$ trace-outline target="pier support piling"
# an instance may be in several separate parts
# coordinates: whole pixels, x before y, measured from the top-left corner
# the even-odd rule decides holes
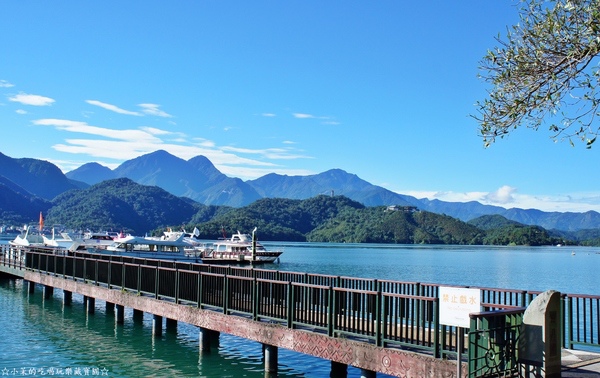
[[[177,320],[169,318],[166,318],[166,331],[172,333],[177,331]]]
[[[107,301],[105,304],[106,313],[114,313],[115,309],[115,304]]]
[[[44,295],[44,299],[48,299],[52,297],[53,295],[54,288],[52,286],[44,285],[43,293]]]
[[[278,349],[276,346],[265,344],[263,344],[263,348],[265,367],[265,373],[273,374],[277,374],[278,368]]]
[[[143,311],[135,309],[133,309],[133,320],[136,321],[143,321]]]
[[[153,336],[161,336],[162,334],[162,316],[157,315],[153,315],[152,332]]]
[[[374,371],[369,370],[365,369],[361,369],[361,373],[360,377],[363,378],[376,378],[376,372]]]
[[[63,290],[63,305],[67,306],[72,304],[72,293],[71,291]]]
[[[94,314],[95,310],[95,298],[91,297],[88,297],[87,304],[87,313],[90,314]]]
[[[340,363],[335,361],[331,361],[331,365],[330,378],[347,378],[348,372],[347,373],[348,365],[346,364]]]
[[[200,352],[205,353],[210,353],[212,345],[218,345],[220,333],[216,331],[201,327],[199,329],[199,346]]]
[[[123,324],[124,322],[124,306],[122,305],[116,305],[116,323],[119,324]]]

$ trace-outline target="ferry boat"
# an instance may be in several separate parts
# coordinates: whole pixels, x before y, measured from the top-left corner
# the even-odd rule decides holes
[[[257,264],[278,262],[283,251],[278,250],[272,251],[267,250],[263,245],[256,241],[255,235],[256,227],[253,232],[252,236],[238,232],[234,234],[228,239],[219,240],[211,245],[204,248],[200,256],[203,263],[212,264]]]
[[[156,259],[200,262],[200,251],[192,251],[188,250],[189,244],[184,241],[185,235],[181,233],[179,234],[174,234],[168,237],[142,237],[129,235],[117,238],[109,245],[105,248],[96,249],[91,251],[104,254],[111,254],[131,257]]]

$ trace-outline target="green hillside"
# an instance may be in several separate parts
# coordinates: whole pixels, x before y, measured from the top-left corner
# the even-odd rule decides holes
[[[160,188],[153,186],[145,186],[137,184],[129,179],[118,179],[105,181],[83,190],[73,190],[62,194],[53,200],[53,206],[48,212],[46,218],[46,224],[59,224],[78,229],[107,230],[123,230],[139,235],[143,235],[150,230],[169,225],[181,224],[190,220],[199,209],[199,205],[172,195]]]

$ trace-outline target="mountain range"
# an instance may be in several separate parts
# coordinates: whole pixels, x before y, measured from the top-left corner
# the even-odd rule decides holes
[[[185,197],[204,205],[244,207],[262,198],[306,199],[322,194],[343,195],[366,206],[394,205],[415,207],[421,210],[447,215],[465,221],[485,215],[501,215],[508,219],[527,225],[537,225],[549,230],[573,231],[600,228],[600,213],[593,211],[583,213],[565,212],[545,212],[534,209],[510,209],[482,204],[474,201],[465,203],[423,199],[396,193],[366,181],[341,169],[333,169],[314,175],[290,176],[271,173],[256,179],[246,181],[224,175],[205,156],[197,156],[185,161],[165,151],[159,150],[124,162],[114,170],[91,161],[64,175],[54,164],[41,160],[25,158],[21,159],[11,158],[0,153],[0,216],[19,212],[20,208],[29,215],[32,201],[36,201],[39,211],[51,206],[50,201],[57,196],[70,190],[82,189],[104,181],[119,178],[127,178],[139,184],[150,186],[157,186],[178,197]]]

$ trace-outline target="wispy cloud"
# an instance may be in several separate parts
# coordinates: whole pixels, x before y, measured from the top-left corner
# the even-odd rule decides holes
[[[18,114],[23,115],[27,114],[27,111],[26,111],[22,109],[17,109],[15,112]]]
[[[292,114],[294,118],[304,119],[308,119],[317,118],[316,116],[310,114],[302,113],[294,113]]]
[[[340,123],[333,118],[335,117],[325,116],[317,116],[312,114],[306,113],[292,113],[292,117],[299,119],[313,119],[322,120],[321,124],[326,125],[339,125]]]
[[[296,153],[294,150],[287,148],[277,148],[255,149],[243,148],[228,146],[222,147],[223,151],[255,155],[260,155],[266,158],[277,160],[283,160],[304,159],[311,158],[308,156]]]
[[[160,105],[156,104],[148,103],[137,104],[141,109],[141,111],[133,111],[124,109],[112,104],[107,103],[96,100],[85,100],[88,104],[100,107],[107,110],[120,114],[136,116],[142,116],[146,115],[170,118],[173,116],[160,109]]]
[[[7,88],[14,87],[14,85],[5,80],[0,80],[0,88]]]
[[[262,113],[261,116],[266,117],[276,117],[276,114],[272,113]]]
[[[529,209],[538,209],[542,211],[553,212],[585,212],[591,210],[600,211],[600,193],[584,193],[572,194],[568,196],[556,195],[539,195],[519,194],[517,188],[505,185],[492,192],[479,191],[465,192],[441,191],[424,191],[396,190],[397,193],[413,196],[417,198],[427,198],[431,200],[435,199],[448,202],[467,202],[476,201],[486,205],[498,206],[508,209],[512,208]]]
[[[160,117],[164,117],[169,118],[173,116],[169,114],[158,108],[161,106],[157,104],[153,104],[147,103],[145,104],[140,104],[138,105],[142,108],[142,112],[146,114]]]
[[[143,114],[138,112],[126,110],[111,104],[106,103],[96,100],[86,100],[87,103],[96,106],[100,107],[107,110],[115,112],[120,114],[137,116],[141,116]]]
[[[39,95],[28,94],[24,93],[20,93],[8,98],[9,101],[16,102],[26,105],[37,106],[48,106],[55,102],[55,100],[51,98]]]
[[[124,161],[161,149],[181,158],[187,159],[200,155],[206,156],[222,173],[245,179],[253,179],[268,173],[277,172],[284,174],[309,174],[302,170],[289,170],[276,164],[274,160],[284,160],[304,158],[310,158],[288,148],[278,148],[256,149],[229,147],[220,147],[213,141],[202,138],[186,138],[184,134],[151,127],[142,127],[135,129],[118,130],[90,125],[86,122],[61,119],[46,118],[32,121],[35,126],[53,127],[61,131],[82,134],[84,138],[68,138],[62,143],[51,146],[57,151],[74,154],[88,155],[98,159],[107,159],[115,161]],[[260,160],[243,156],[260,156]]]
[[[141,143],[154,142],[159,142],[160,140],[154,134],[149,132],[146,130],[136,129],[118,130],[94,126],[90,125],[85,122],[59,119],[40,119],[32,121],[34,125],[45,126],[52,126],[60,130],[65,131],[100,136],[107,138],[128,141],[136,141]]]

